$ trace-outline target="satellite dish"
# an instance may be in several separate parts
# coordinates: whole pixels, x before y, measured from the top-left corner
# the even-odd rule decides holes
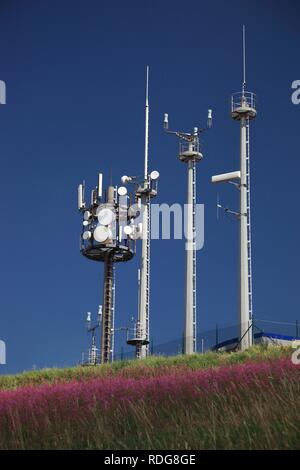
[[[85,231],[82,236],[84,240],[88,240],[90,239],[92,235],[90,231]]]
[[[121,180],[122,184],[127,184],[132,181],[132,178],[126,175],[125,175],[121,177]]]
[[[84,213],[84,217],[83,215],[85,221],[89,220],[90,216],[91,218],[91,213],[89,211],[85,211]]]
[[[160,175],[158,171],[155,170],[151,172],[150,175],[151,180],[156,180],[158,179]]]
[[[97,215],[99,223],[104,226],[110,225],[115,219],[115,215],[113,211],[111,209],[107,208],[100,208],[99,213],[97,210]]]
[[[86,220],[83,221],[83,226],[88,226],[89,224],[90,223]]]
[[[118,188],[118,192],[119,196],[125,196],[127,193],[127,188],[123,186],[122,186]]]
[[[124,233],[127,235],[131,235],[133,231],[133,228],[130,226],[125,226],[124,229]]]
[[[98,225],[95,230],[94,233],[94,238],[97,242],[102,243],[104,242],[110,237],[111,233],[109,229],[105,226],[101,225]]]

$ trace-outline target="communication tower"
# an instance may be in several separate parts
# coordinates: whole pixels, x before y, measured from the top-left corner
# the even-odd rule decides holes
[[[91,193],[91,199],[89,205],[85,200],[85,183],[78,185],[78,208],[83,216],[83,226],[80,238],[80,250],[83,256],[91,260],[104,263],[103,302],[101,328],[100,362],[104,363],[113,361],[114,347],[115,290],[115,263],[128,261],[132,259],[135,253],[135,239],[128,232],[127,228],[131,224],[134,216],[130,211],[130,198],[127,192],[127,188],[123,186],[118,188],[111,185],[103,192],[102,184],[103,176],[100,172],[98,178],[98,185]]]
[[[186,248],[186,271],[185,294],[185,313],[184,336],[184,354],[191,354],[197,351],[196,337],[197,332],[196,279],[196,208],[196,164],[204,157],[200,150],[200,135],[206,130],[211,127],[212,121],[212,110],[208,110],[208,116],[207,127],[200,129],[196,126],[191,133],[186,133],[179,131],[169,131],[168,114],[164,114],[164,128],[167,133],[176,135],[179,139],[179,157],[180,161],[187,164],[188,170],[187,210],[186,225],[186,237],[187,241]]]
[[[239,257],[239,271],[240,285],[239,308],[239,319],[240,337],[239,341],[240,349],[244,350],[250,347],[253,343],[253,334],[252,327],[253,315],[252,292],[252,270],[251,247],[251,227],[250,184],[250,120],[255,119],[257,114],[256,103],[256,94],[246,91],[246,71],[245,36],[245,26],[243,26],[243,76],[242,91],[232,95],[231,100],[231,115],[232,119],[240,123],[240,171],[213,176],[212,183],[225,182],[229,182],[234,184],[240,190],[240,210],[237,214],[240,224]]]
[[[149,354],[150,332],[150,328],[149,324],[150,318],[150,259],[151,237],[151,200],[157,195],[157,191],[159,172],[157,171],[148,172],[149,140],[149,68],[147,65],[146,88],[145,123],[145,139],[144,162],[144,175],[142,180],[134,176],[123,176],[121,180],[123,184],[132,183],[135,185],[135,197],[140,222],[135,230],[137,237],[142,239],[141,258],[138,287],[139,291],[138,319],[134,327],[134,331],[127,341],[128,344],[136,347],[136,357],[141,358],[145,357]]]

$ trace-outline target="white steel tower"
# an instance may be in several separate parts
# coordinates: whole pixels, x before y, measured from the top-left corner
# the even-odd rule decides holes
[[[127,343],[136,347],[136,357],[141,358],[146,357],[149,353],[149,345],[150,341],[149,334],[150,304],[150,254],[151,232],[151,199],[157,195],[157,182],[159,175],[159,171],[152,171],[149,175],[148,170],[149,139],[149,68],[147,65],[146,74],[146,92],[145,115],[145,137],[144,160],[144,170],[143,181],[138,183],[135,177],[124,176],[122,179],[123,183],[132,182],[138,184],[135,192],[138,205],[141,209],[141,236],[142,240],[141,255],[141,261],[139,275],[139,294],[138,317],[133,337],[127,339]]]
[[[140,285],[138,325],[140,331],[138,336],[146,340],[138,342],[136,346],[136,357],[143,358],[148,354],[149,342],[149,318],[150,284],[150,239],[151,235],[150,230],[150,197],[151,189],[148,184],[148,163],[149,141],[149,99],[148,95],[149,83],[149,68],[147,65],[146,90],[145,119],[145,138],[144,161],[144,183],[140,192],[140,198],[142,210],[142,225],[143,229],[142,236],[142,247],[140,273]]]
[[[250,120],[254,119],[257,115],[256,104],[256,96],[251,92],[246,91],[246,67],[245,44],[245,26],[243,26],[243,78],[242,91],[232,95],[231,102],[231,118],[240,122],[240,172],[236,172],[223,175],[218,175],[212,178],[212,182],[230,181],[233,179],[239,179],[238,187],[240,191],[240,209],[238,215],[240,223],[239,258],[240,296],[239,294],[239,329],[240,327],[239,345],[241,350],[245,350],[251,346],[253,342],[252,319],[253,319],[252,302],[252,271],[251,248],[251,219],[250,196],[250,145],[249,126]]]
[[[199,137],[202,132],[211,127],[212,119],[212,111],[208,109],[208,120],[207,127],[203,129],[194,128],[192,133],[186,133],[168,130],[168,114],[164,114],[164,128],[167,133],[175,134],[179,139],[179,157],[180,161],[187,164],[188,170],[187,201],[186,207],[187,211],[185,221],[186,225],[185,229],[185,233],[187,241],[186,246],[186,252],[185,309],[184,332],[184,354],[191,354],[197,351],[196,336],[197,332],[196,299],[196,203],[196,164],[204,157],[200,151],[200,146]]]

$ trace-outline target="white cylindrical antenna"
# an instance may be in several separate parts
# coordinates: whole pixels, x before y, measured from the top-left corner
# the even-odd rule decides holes
[[[168,120],[168,113],[165,113],[164,116],[164,129],[167,130],[168,130],[169,125]]]
[[[98,324],[100,324],[102,320],[102,305],[99,305],[98,314]]]
[[[245,29],[245,25],[243,25],[243,95],[246,89],[246,46]]]
[[[123,226],[121,225],[119,225],[119,234],[118,238],[120,243],[122,242],[123,234]]]
[[[149,66],[147,66],[146,73],[146,96],[145,117],[145,150],[144,171],[144,179],[146,180],[148,176],[148,158],[149,148],[148,144],[149,138],[149,101],[148,97],[149,87]]]
[[[212,110],[210,109],[208,109],[208,114],[207,127],[210,128],[212,127]]]
[[[103,175],[104,174],[100,173],[98,175],[98,198],[102,198],[102,185]]]
[[[84,184],[79,184],[78,189],[78,209],[80,210],[84,208],[85,207],[84,198]]]
[[[87,312],[86,322],[89,323],[91,323],[91,312]]]

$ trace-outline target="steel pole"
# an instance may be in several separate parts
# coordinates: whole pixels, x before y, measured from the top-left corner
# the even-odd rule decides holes
[[[184,341],[184,354],[192,354],[194,351],[193,344],[194,330],[193,325],[194,321],[193,316],[193,162],[191,159],[188,163],[188,189],[187,194],[186,221],[186,228],[185,226],[186,234],[186,284],[185,307],[185,318]]]
[[[247,225],[248,221],[247,212],[247,163],[246,159],[247,155],[247,119],[242,117],[241,121],[240,164],[241,173],[240,198],[240,317],[239,321],[240,325],[240,339],[241,337],[240,349],[244,350],[248,348],[252,345],[252,331],[249,307],[249,274],[248,251],[248,238]]]
[[[139,315],[138,322],[140,330],[139,336],[148,340],[149,332],[148,333],[149,310],[149,265],[148,267],[150,253],[149,251],[150,247],[149,234],[149,215],[148,198],[147,194],[142,194],[141,198],[142,216],[142,225],[143,229],[142,236],[141,262],[140,271],[140,278]],[[143,345],[139,343],[136,346],[136,357],[141,358],[146,357],[148,353],[148,345]]]

